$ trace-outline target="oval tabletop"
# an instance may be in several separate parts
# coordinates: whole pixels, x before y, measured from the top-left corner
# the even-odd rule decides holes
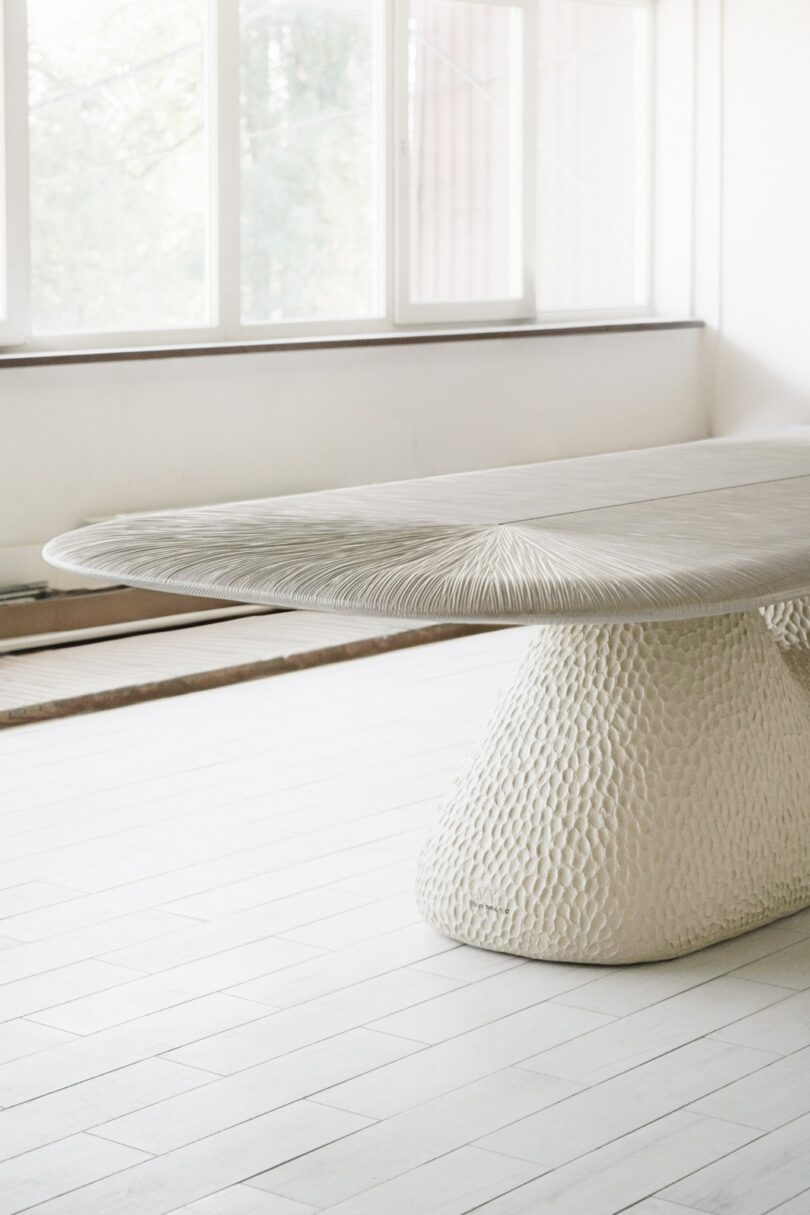
[[[709,440],[643,450],[214,506],[124,516],[62,535],[45,546],[45,559],[66,570],[136,586],[255,603],[445,621],[506,622],[655,620],[720,614],[810,594],[810,430],[754,439]]]

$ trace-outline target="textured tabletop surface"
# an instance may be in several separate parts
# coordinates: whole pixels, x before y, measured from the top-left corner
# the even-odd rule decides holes
[[[362,487],[123,517],[59,536],[45,548],[46,559],[62,568],[132,585],[269,604],[428,619],[495,622],[667,619],[732,611],[810,594],[810,429],[761,438],[717,440]]]

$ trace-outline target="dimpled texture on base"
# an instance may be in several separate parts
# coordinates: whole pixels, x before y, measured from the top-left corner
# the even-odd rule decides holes
[[[772,636],[778,645],[784,659],[794,676],[810,695],[810,599],[798,599],[776,604],[761,609]]]
[[[506,690],[441,813],[420,859],[417,893],[422,913],[441,933],[474,945],[533,958],[598,963],[652,961],[686,953],[798,910],[810,902],[810,696],[793,675],[758,611],[672,623],[541,626],[512,685]]]

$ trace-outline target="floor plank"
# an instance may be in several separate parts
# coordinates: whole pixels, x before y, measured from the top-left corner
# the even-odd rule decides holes
[[[245,1185],[236,1185],[220,1191],[191,1204],[176,1208],[176,1215],[316,1215],[316,1209],[308,1205],[296,1203]]]
[[[789,1054],[810,1045],[810,988],[757,1012],[753,1012],[716,1031],[714,1036],[726,1041],[783,1054]]]
[[[524,1162],[471,1148],[465,1147],[430,1161],[330,1208],[334,1215],[410,1215],[418,1211],[420,1215],[463,1215],[495,1196],[532,1178],[537,1170]]]
[[[456,1037],[426,1048],[414,1057],[390,1064],[367,1075],[327,1089],[320,1097],[323,1102],[374,1118],[387,1118],[504,1068],[510,1067],[525,1059],[535,1046],[569,1042],[607,1022],[605,1015],[557,1006],[545,1001],[534,1007],[503,1017]]]
[[[209,1083],[214,1078],[211,1074],[156,1058],[150,1058],[10,1108],[0,1111],[0,1159],[8,1159],[76,1133],[89,1130],[100,1124]]]
[[[457,986],[457,981],[403,967],[310,1000],[304,1004],[281,1010],[267,1009],[273,1015],[251,1028],[251,1024],[224,1031],[171,1053],[171,1058],[189,1065],[224,1074],[238,1072],[330,1037],[367,1024],[375,1025],[375,1016],[418,1006]],[[231,994],[258,1000],[257,984],[250,983],[231,989]]]
[[[148,1158],[144,1153],[100,1140],[86,1134],[79,1134],[31,1151],[13,1160],[0,1163],[0,1215],[11,1215],[23,1209],[40,1204],[52,1197],[82,1187],[98,1179],[125,1170]]]
[[[763,1130],[772,1130],[810,1112],[810,1047],[790,1055],[780,1058],[750,1075],[728,1084],[709,1095],[692,1103],[690,1108],[696,1112],[725,1119]]]
[[[699,1039],[585,1090],[547,1111],[515,1122],[503,1130],[478,1142],[479,1147],[539,1163],[549,1170],[560,1167],[648,1124],[749,1073],[764,1069],[774,1056],[705,1039]],[[712,1113],[698,1102],[694,1112]],[[728,1116],[727,1121],[740,1122],[739,1118]]]
[[[737,1151],[695,1172],[663,1191],[662,1196],[676,1202],[685,1202],[713,1215],[733,1211],[735,1215],[764,1215],[776,1206],[806,1190],[810,1179],[810,1113],[760,1138]]]
[[[516,1068],[506,1068],[378,1123],[336,1143],[324,1146],[309,1157],[292,1160],[250,1180],[271,1192],[325,1208],[346,1201],[498,1129],[516,1117],[525,1116],[568,1097],[576,1088],[568,1082],[532,1074]]]
[[[365,1126],[368,1120],[340,1111],[327,1109],[312,1102],[303,1101],[245,1122],[161,1157],[151,1158],[108,1178],[91,1184],[40,1205],[37,1215],[86,1215],[90,1212],[126,1211],[128,1215],[163,1215],[271,1167],[274,1163],[299,1157],[315,1150],[324,1143],[340,1139]],[[133,1152],[99,1139],[99,1143],[119,1151]]]
[[[152,1057],[232,1026],[268,1015],[266,1007],[224,995],[213,995],[187,1002],[86,1037],[75,1038],[25,1059],[0,1065],[0,1105],[9,1106],[44,1095],[141,1060]]]
[[[639,1199],[665,1187],[672,1178],[686,1175],[713,1161],[722,1160],[758,1133],[752,1130],[717,1120],[677,1112],[668,1115],[480,1207],[481,1215],[585,1215],[613,1215]],[[735,1209],[735,1215],[744,1213]]]
[[[779,1051],[766,1045],[764,1034],[741,1034],[748,1039],[755,1037],[758,1041],[741,1041],[737,1024],[752,1013],[787,1000],[789,992],[785,989],[724,976],[620,1019],[616,1019],[587,1035],[552,1049],[544,1051],[525,1061],[524,1066],[549,1074],[564,1076],[582,1083],[595,1084],[679,1047],[694,1039],[730,1026],[726,1040],[757,1049]]]
[[[93,959],[73,963],[21,979],[0,985],[0,1022],[24,1016],[30,1016],[42,1011],[119,985],[138,977],[138,972]]]
[[[793,947],[802,950],[807,943],[799,939],[798,931],[789,931],[781,921],[678,959],[634,966],[631,970],[623,968],[609,972],[565,999],[566,1003],[624,1017],[683,992],[700,986],[710,980],[733,972],[737,978],[747,978],[786,987],[794,986],[789,982],[779,982],[776,975],[785,974],[789,961],[782,965],[775,960],[785,955],[793,956]],[[804,954],[799,954],[794,973],[801,973]]]
[[[28,1056],[65,1042],[71,1041],[75,1036],[71,1033],[37,1024],[27,1019],[19,1019],[5,1022],[0,1027],[0,1064]]]
[[[202,1092],[196,1091],[168,1098],[138,1113],[130,1114],[96,1127],[94,1133],[155,1155],[164,1154],[272,1110],[313,1095],[330,1086],[358,1074],[367,1073],[419,1050],[419,1045],[363,1029],[355,1029],[230,1076],[213,1080]]]
[[[372,1028],[431,1044],[437,1044],[539,1003],[593,981],[592,973],[582,966],[526,962],[505,973],[482,979],[414,1007],[371,1022]]]

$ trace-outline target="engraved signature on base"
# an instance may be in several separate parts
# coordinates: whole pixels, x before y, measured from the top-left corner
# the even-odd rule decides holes
[[[471,892],[471,903],[473,907],[493,911],[504,914],[508,914],[510,909],[499,902],[500,894],[490,886],[481,886],[475,887]]]

